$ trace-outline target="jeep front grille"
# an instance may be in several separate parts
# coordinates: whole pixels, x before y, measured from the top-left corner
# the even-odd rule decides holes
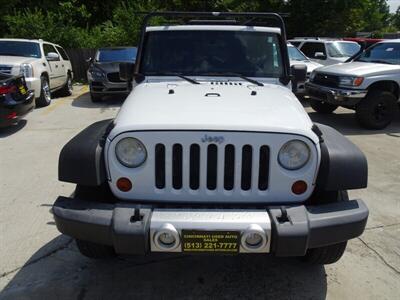
[[[236,145],[231,144],[220,146],[216,144],[203,145],[195,144],[191,144],[189,148],[185,148],[180,144],[173,144],[171,151],[167,151],[166,145],[160,143],[155,145],[154,153],[155,161],[155,185],[157,189],[162,189],[167,188],[166,179],[168,175],[172,177],[171,183],[173,189],[179,190],[185,188],[192,190],[197,190],[204,186],[210,191],[217,190],[219,184],[227,191],[238,189],[245,191],[250,191],[253,185],[253,180],[257,181],[258,190],[264,191],[268,189],[269,173],[269,160],[270,152],[268,146],[254,147],[250,145],[245,145],[237,149]],[[187,174],[189,174],[188,187],[183,186],[183,167],[189,168]],[[258,178],[252,178],[253,170],[255,161],[257,162]],[[171,174],[166,174],[166,164],[171,161]],[[218,169],[218,163],[222,160],[223,168]],[[172,157],[166,157],[166,153],[170,153]],[[201,182],[201,178],[205,178],[204,182]],[[201,149],[201,147],[206,147],[206,149]]]

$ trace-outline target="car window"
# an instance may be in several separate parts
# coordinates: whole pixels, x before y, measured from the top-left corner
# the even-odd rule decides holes
[[[66,52],[63,48],[59,47],[56,46],[57,49],[59,53],[63,59],[64,60],[68,61],[70,60]]]
[[[135,62],[137,53],[137,48],[135,47],[130,47],[126,48],[103,48],[98,50],[96,54],[96,61],[101,62]]]
[[[156,31],[147,33],[143,60],[140,67],[141,73],[150,75],[160,73],[181,73],[187,75],[199,75],[229,73],[239,73],[245,76],[254,77],[269,77],[278,78],[282,76],[283,72],[282,57],[278,34],[265,32],[227,31],[219,30],[211,31],[207,30],[183,31]]]
[[[34,42],[11,41],[6,41],[2,40],[4,41],[0,41],[0,55],[3,56],[14,56],[27,57],[40,58],[41,56],[40,48],[38,43]]]
[[[326,44],[328,52],[330,57],[338,57],[336,58],[345,57],[350,57],[357,53],[360,49],[361,47],[360,45],[356,43],[340,42],[331,42]]]
[[[47,56],[49,52],[57,53],[57,52],[54,46],[53,46],[49,44],[43,44],[43,48],[45,56]]]
[[[369,48],[358,57],[355,61],[365,62],[378,63],[395,64],[400,65],[400,43],[379,43]]]
[[[322,53],[326,56],[325,44],[318,42],[307,42],[302,45],[301,50],[306,56],[311,58],[315,58],[315,53],[319,52]]]
[[[289,44],[288,49],[289,58],[290,60],[299,61],[309,61],[300,50],[293,46],[290,46]]]
[[[290,42],[293,46],[298,47],[300,47],[298,46],[302,43],[300,42],[292,41]]]

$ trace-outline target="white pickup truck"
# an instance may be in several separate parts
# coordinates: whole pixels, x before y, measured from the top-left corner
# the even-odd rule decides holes
[[[145,255],[152,252],[177,253],[239,254],[244,253],[273,254],[277,256],[298,256],[311,263],[324,264],[336,262],[344,252],[347,241],[362,234],[368,218],[368,209],[362,200],[348,200],[347,190],[365,188],[367,184],[367,162],[362,152],[346,138],[330,127],[313,123],[291,90],[291,84],[306,80],[306,67],[297,65],[290,68],[284,24],[280,15],[267,13],[151,13],[145,18],[136,63],[120,63],[120,77],[131,84],[132,90],[115,119],[93,123],[64,146],[59,158],[59,180],[78,184],[73,196],[59,196],[52,207],[57,229],[74,238],[81,253],[94,259],[120,254]],[[169,19],[168,26],[147,26],[154,16]],[[274,24],[269,28],[264,22]]]
[[[66,52],[61,46],[40,40],[12,39],[0,39],[0,73],[15,75],[21,74],[25,76],[26,83],[29,89],[34,91],[36,102],[36,106],[46,106],[50,104],[51,100],[51,92],[59,90],[64,95],[70,95],[72,92],[72,84],[73,74],[70,60]]]
[[[356,118],[360,125],[368,129],[382,129],[386,127],[398,116],[400,100],[400,39],[395,40],[389,40],[378,43],[372,46],[354,58],[352,62],[323,67],[316,70],[310,75],[310,82],[306,83],[306,89],[307,93],[310,97],[310,104],[313,109],[320,113],[331,113],[336,110],[339,106],[355,110]]]

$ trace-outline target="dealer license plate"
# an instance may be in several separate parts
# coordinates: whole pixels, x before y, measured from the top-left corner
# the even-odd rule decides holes
[[[182,230],[182,252],[211,253],[238,253],[239,249],[240,243],[239,244],[240,233],[236,231],[209,231],[187,230]]]

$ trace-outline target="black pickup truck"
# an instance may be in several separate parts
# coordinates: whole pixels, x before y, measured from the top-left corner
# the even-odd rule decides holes
[[[23,75],[14,76],[6,74],[0,73],[0,127],[6,127],[18,123],[19,120],[28,113],[34,108],[34,95],[33,91],[29,91],[28,89]]]

